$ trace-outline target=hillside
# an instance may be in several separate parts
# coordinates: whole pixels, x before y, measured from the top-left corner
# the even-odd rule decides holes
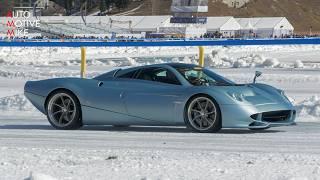
[[[314,32],[320,32],[320,0],[253,0],[244,7],[237,9],[233,8],[229,8],[227,5],[220,2],[216,2],[209,0],[209,16],[226,16],[243,17],[266,16],[282,16],[287,17],[294,26],[297,32],[303,33],[309,32],[310,26],[312,26]],[[161,6],[156,14],[152,12],[151,4],[151,0],[145,0],[139,3],[145,3],[134,15],[160,15],[170,14],[170,10],[171,0],[161,0]]]

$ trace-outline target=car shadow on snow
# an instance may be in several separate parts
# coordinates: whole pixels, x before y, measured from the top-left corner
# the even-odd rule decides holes
[[[152,132],[179,133],[197,133],[187,128],[182,126],[180,127],[173,127],[149,126],[137,126],[123,127],[103,126],[86,126],[82,128],[80,129],[82,130],[97,131],[101,131],[122,132]],[[268,130],[259,130],[239,129],[223,129],[218,132],[218,134],[245,134],[266,133],[274,133],[283,132],[285,131],[266,129]]]
[[[183,127],[162,127],[154,126],[150,127],[142,126],[118,127],[108,126],[85,126],[80,129],[74,131],[99,131],[120,132],[149,132],[170,133],[196,133],[187,128]],[[52,126],[48,125],[0,125],[0,129],[15,130],[45,130],[60,131],[55,129]],[[239,129],[223,129],[218,132],[218,134],[247,134],[268,133],[275,133],[284,132],[286,131],[280,130],[269,129],[265,130],[259,130]]]

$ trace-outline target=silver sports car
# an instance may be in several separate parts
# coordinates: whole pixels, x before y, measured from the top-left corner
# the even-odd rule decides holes
[[[258,71],[252,84],[237,84],[219,75],[208,69],[194,65],[186,64],[171,63],[169,64],[160,64],[114,70],[91,79],[71,78],[61,78],[37,81],[28,81],[25,85],[25,95],[37,109],[46,115],[52,126],[58,129],[75,129],[85,125],[103,125],[126,126],[134,125],[155,126],[178,126],[185,125],[195,131],[200,132],[216,132],[223,128],[237,128],[264,129],[275,126],[292,125],[296,116],[296,112],[293,106],[286,96],[283,91],[265,84],[255,83],[255,78],[261,75]]]

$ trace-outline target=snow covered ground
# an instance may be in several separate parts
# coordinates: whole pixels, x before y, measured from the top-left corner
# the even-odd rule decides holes
[[[317,180],[320,176],[320,148],[319,137],[320,133],[318,124],[308,123],[302,123],[297,126],[276,128],[262,132],[243,130],[223,130],[217,134],[204,134],[192,133],[185,128],[175,127],[137,127],[123,128],[101,127],[88,127],[75,131],[57,131],[50,127],[44,119],[38,120],[16,120],[0,121],[0,167],[1,179],[22,179],[29,176],[30,172],[47,175],[60,179],[179,179],[255,179],[291,179],[304,179]]]
[[[253,46],[231,47],[206,47],[206,65],[220,74],[240,83],[252,82],[255,70],[263,71],[263,75],[258,81],[276,86],[286,91],[286,93],[294,102],[298,111],[298,126],[276,128],[262,132],[255,132],[244,130],[225,130],[218,134],[201,134],[191,133],[184,128],[136,127],[121,129],[116,129],[108,127],[86,127],[77,131],[57,131],[51,128],[43,115],[36,111],[23,95],[23,86],[26,81],[56,77],[79,76],[80,50],[75,48],[0,48],[0,179],[50,179],[50,177],[60,179],[246,179],[320,179],[320,136],[320,46],[308,46]],[[92,77],[98,74],[115,68],[167,62],[175,62],[196,63],[198,49],[194,47],[153,48],[88,48],[87,54],[88,64],[88,76]]]

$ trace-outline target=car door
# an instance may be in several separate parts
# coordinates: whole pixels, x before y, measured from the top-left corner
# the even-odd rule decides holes
[[[126,82],[126,89],[128,89],[124,91],[123,97],[125,101],[125,106],[129,115],[142,118],[151,120],[151,124],[156,125],[175,123],[175,117],[176,109],[181,103],[181,97],[183,93],[184,88],[175,76],[169,69],[156,67],[142,69],[136,76],[136,78]]]
[[[121,96],[124,91],[123,87],[119,85],[119,82],[113,79],[107,79],[102,81],[96,80],[91,80],[90,85],[86,85],[85,95],[83,104],[83,110],[88,113],[83,113],[86,117],[86,119],[90,120],[90,123],[93,122],[97,124],[113,124],[118,121],[126,121],[125,117],[121,117],[126,113],[125,105],[124,107],[124,102]]]

